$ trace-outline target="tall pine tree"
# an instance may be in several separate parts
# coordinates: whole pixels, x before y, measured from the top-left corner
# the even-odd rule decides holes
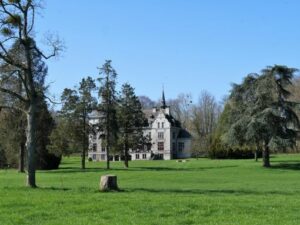
[[[100,101],[99,110],[101,114],[101,117],[99,126],[100,130],[104,133],[105,139],[106,159],[107,163],[106,168],[110,170],[110,151],[113,145],[116,144],[117,140],[118,127],[117,120],[117,110],[118,102],[116,88],[116,82],[117,74],[115,70],[111,64],[111,60],[107,60],[99,70],[100,76],[99,80],[100,84],[99,95]]]
[[[145,124],[145,118],[142,109],[141,104],[138,98],[135,94],[134,89],[127,83],[122,86],[120,100],[120,104],[118,110],[118,119],[120,138],[120,142],[123,150],[122,155],[124,154],[124,164],[127,169],[129,165],[128,163],[129,159],[129,148],[137,149],[143,146],[142,142],[143,138],[143,127]]]
[[[81,165],[82,169],[85,169],[85,160],[88,147],[88,137],[89,131],[88,114],[96,108],[97,100],[93,96],[93,91],[96,90],[96,86],[95,81],[90,77],[86,77],[80,82],[78,90],[74,89],[65,89],[61,97],[63,104],[61,113],[65,120],[67,120],[69,124],[73,123],[74,129],[68,134],[70,139],[78,143],[77,147],[81,146]],[[52,139],[53,146],[58,144],[56,140]],[[61,132],[56,132],[56,139],[57,135]],[[62,128],[61,126],[57,126],[57,128]],[[51,136],[55,138],[55,135]]]

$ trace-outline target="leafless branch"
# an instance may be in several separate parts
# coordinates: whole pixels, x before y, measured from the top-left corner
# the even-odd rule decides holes
[[[51,53],[50,53],[47,55],[40,50],[39,48],[35,47],[35,50],[45,59],[50,59],[50,58],[58,56],[60,52],[63,52],[65,48],[62,40],[60,40],[58,36],[51,33],[52,34],[48,33],[45,36],[45,45],[49,47]]]
[[[13,70],[15,71],[10,72],[7,76],[0,80],[0,85],[2,85],[7,81],[19,71],[17,70]]]
[[[27,103],[29,101],[26,99],[22,96],[11,90],[4,88],[0,87],[0,92],[6,93],[18,99],[23,102]]]
[[[50,98],[49,96],[43,95],[45,99],[47,99],[50,103],[58,105],[64,104],[61,102],[57,102]]]
[[[19,107],[13,106],[0,105],[0,112],[3,110],[7,109],[8,110],[13,110],[20,111],[26,113],[27,113],[25,110]]]

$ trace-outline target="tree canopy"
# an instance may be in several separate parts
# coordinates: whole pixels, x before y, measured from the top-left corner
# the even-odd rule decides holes
[[[270,166],[270,149],[273,150],[291,148],[295,146],[297,134],[297,130],[299,126],[298,118],[294,110],[296,103],[289,101],[290,93],[287,88],[292,82],[292,78],[297,70],[293,68],[289,68],[285,66],[277,65],[265,68],[260,75],[256,74],[249,74],[240,85],[234,85],[228,102],[230,109],[228,129],[223,136],[224,142],[232,146],[236,146],[251,145],[263,148],[263,164],[266,168]]]

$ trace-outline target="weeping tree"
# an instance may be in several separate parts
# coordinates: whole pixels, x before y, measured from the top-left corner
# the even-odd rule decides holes
[[[136,149],[143,147],[142,140],[143,142],[143,128],[145,124],[145,119],[141,104],[138,97],[135,94],[134,89],[127,83],[122,86],[121,95],[119,101],[118,113],[117,115],[119,127],[120,140],[123,151],[122,154],[124,154],[124,164],[127,169],[129,165],[128,163],[129,159],[129,148]]]
[[[99,110],[101,114],[101,118],[99,124],[99,129],[103,132],[105,139],[106,158],[107,164],[107,169],[110,169],[110,151],[114,144],[116,146],[118,129],[117,118],[117,110],[118,102],[116,88],[116,82],[117,74],[115,70],[111,64],[111,60],[107,60],[99,70],[100,78],[98,79],[100,83],[99,94],[100,101]]]
[[[291,93],[287,90],[288,86],[292,84],[292,80],[294,75],[297,70],[293,68],[289,68],[285,66],[274,65],[276,66],[264,68],[261,75],[248,76],[241,85],[237,85],[233,88],[231,96],[229,100],[231,107],[235,109],[234,117],[235,121],[230,126],[229,130],[223,136],[223,138],[228,144],[241,146],[246,144],[253,145],[257,147],[261,146],[263,154],[263,167],[270,167],[270,150],[282,150],[295,147],[297,134],[296,130],[299,128],[299,121],[294,109],[297,104],[288,100]]]
[[[36,70],[39,61],[43,59],[48,59],[57,55],[62,48],[61,44],[59,40],[54,40],[51,36],[46,40],[52,52],[48,55],[44,54],[40,48],[36,45],[34,38],[34,29],[36,16],[36,12],[40,6],[39,0],[0,0],[0,7],[1,11],[0,18],[0,64],[6,65],[6,73],[0,73],[0,92],[4,93],[12,98],[22,102],[22,108],[5,101],[0,107],[2,109],[14,108],[23,111],[27,117],[27,125],[26,142],[28,157],[28,177],[27,181],[29,187],[36,187],[36,180],[35,176],[36,166],[36,134],[37,124],[38,102],[40,97],[45,97],[44,90],[38,83],[45,78],[40,77]],[[6,81],[10,79],[15,79],[19,80],[22,87],[22,92],[17,92],[8,86],[2,85],[2,80]]]

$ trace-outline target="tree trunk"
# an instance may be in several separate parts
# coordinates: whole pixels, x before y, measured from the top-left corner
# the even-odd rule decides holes
[[[81,165],[82,169],[85,169],[85,149],[83,149],[82,156]]]
[[[271,166],[270,163],[270,153],[268,144],[266,143],[264,147],[263,154],[263,167],[267,167],[267,168]]]
[[[25,160],[25,142],[22,141],[20,144],[19,153],[19,166],[18,170],[20,173],[24,173],[25,171],[25,162],[24,164]]]
[[[27,186],[35,188],[36,186],[36,179],[35,175],[36,167],[36,125],[37,127],[36,121],[37,101],[34,97],[31,101],[28,112],[27,117],[27,124],[28,122],[27,129],[27,145],[28,159],[28,163],[27,168],[28,166]]]
[[[113,175],[103,175],[105,176],[101,176],[99,188],[99,190],[104,192],[109,191],[115,191],[119,190],[117,182],[117,176]]]
[[[124,164],[125,168],[128,168],[129,166],[129,159],[128,150],[128,146],[127,135],[125,135],[125,138],[124,142],[125,140],[124,145]]]
[[[254,154],[254,158],[257,163],[258,161],[258,155],[259,149],[259,145],[257,142],[256,147]]]
[[[83,144],[81,160],[81,165],[82,169],[85,169],[85,163],[86,147],[86,117],[85,108],[83,111],[83,141],[82,139],[83,143],[81,144]]]
[[[107,161],[106,169],[109,170],[110,168],[110,156],[109,152],[110,148],[109,150],[110,146],[110,140],[109,142],[110,138],[109,123],[110,122],[109,119],[109,112],[108,112],[109,110],[107,109],[107,120],[106,124],[107,122],[106,127],[106,163]]]
[[[107,161],[106,169],[110,169],[110,165],[109,152],[109,146],[107,143],[106,148],[106,158],[107,156],[106,163]]]

